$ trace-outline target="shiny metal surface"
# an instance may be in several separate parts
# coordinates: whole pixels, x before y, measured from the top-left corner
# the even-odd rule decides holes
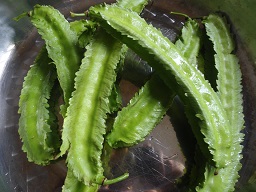
[[[23,12],[31,9],[35,3],[44,4],[50,4],[57,8],[68,17],[69,11],[79,12],[87,9],[90,5],[98,3],[103,1],[58,0],[53,2],[49,0],[23,1],[0,0],[0,121],[0,191],[7,192],[20,191],[33,192],[54,192],[60,191],[64,181],[66,173],[66,168],[63,160],[51,165],[44,167],[38,166],[28,162],[25,155],[21,149],[21,142],[17,131],[19,115],[17,113],[19,96],[23,81],[23,79],[27,72],[43,42],[28,20],[24,19],[19,22],[12,21],[12,18]],[[129,170],[130,176],[127,180],[110,186],[102,187],[99,191],[134,192],[144,191],[151,192],[160,192],[179,191],[183,187],[176,185],[176,180],[182,176],[187,163],[184,156],[191,159],[193,155],[193,148],[187,151],[182,151],[180,146],[188,145],[191,141],[187,141],[186,135],[189,134],[189,126],[183,113],[181,104],[176,99],[174,104],[163,120],[146,139],[143,143],[133,147],[113,151],[110,163],[111,170],[108,174],[113,176],[121,174],[125,171]],[[238,47],[238,52],[241,62],[243,75],[244,95],[244,109],[246,116],[246,138],[244,144],[245,148],[244,152],[243,167],[238,187],[243,187],[251,177],[256,169],[255,141],[256,135],[254,128],[256,124],[255,116],[256,90],[256,82],[255,67],[242,42]],[[177,1],[154,0],[146,9],[143,13],[143,17],[159,28],[173,41],[179,33],[179,31],[182,26],[182,20],[177,16],[169,14],[169,11],[184,11],[194,16],[205,14],[205,10],[200,10],[183,0]],[[124,96],[124,104],[128,102],[141,84],[143,84],[142,79],[153,70],[131,52],[130,55],[126,60],[124,75],[124,79],[121,83],[122,92]],[[135,63],[140,63],[143,67],[139,67]],[[109,3],[114,1],[104,1]],[[239,43],[241,39],[237,39]]]

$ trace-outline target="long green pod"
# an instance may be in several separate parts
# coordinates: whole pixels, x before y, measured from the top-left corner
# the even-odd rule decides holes
[[[69,99],[74,88],[74,80],[76,71],[79,69],[80,64],[82,55],[78,48],[77,43],[78,38],[75,32],[71,30],[69,22],[65,18],[58,10],[50,6],[39,5],[35,5],[33,10],[29,12],[30,19],[33,24],[37,29],[39,33],[45,41],[49,57],[53,60],[53,62],[56,66],[59,81],[60,85],[63,90],[64,98],[65,103],[62,108],[62,113],[64,116],[69,103]]]
[[[64,120],[63,131],[63,143],[61,147],[62,154],[68,150],[67,160],[68,168],[72,170],[74,175],[81,181],[88,185],[92,183],[102,184],[104,179],[101,161],[102,144],[104,139],[103,136],[105,133],[105,120],[109,111],[108,102],[108,98],[111,92],[112,86],[115,79],[115,73],[114,71],[120,58],[121,43],[110,38],[108,34],[104,34],[104,31],[101,30],[96,33],[94,37],[86,48],[85,56],[83,60],[80,68],[76,75],[75,84],[75,89],[70,100],[70,105],[67,111],[67,116]]]
[[[27,152],[29,161],[32,161],[37,164],[49,164],[51,160],[55,159],[55,154],[59,151],[60,143],[60,137],[58,134],[58,126],[56,122],[56,116],[57,112],[55,111],[56,101],[60,95],[61,91],[55,88],[53,95],[49,94],[50,88],[54,82],[57,77],[56,70],[54,66],[48,64],[53,62],[49,57],[45,45],[40,52],[36,60],[24,82],[24,87],[21,93],[20,100],[20,106],[19,113],[21,113],[21,116],[19,124],[19,133],[24,143],[22,148]],[[79,21],[70,23],[71,27],[71,30],[75,31],[78,38],[82,34],[89,36],[88,30],[93,28],[96,24],[92,22]],[[32,88],[34,82],[38,82],[37,79],[40,78],[42,83],[45,83],[45,85],[39,85],[38,89],[34,92],[29,90],[30,83],[32,83]],[[47,97],[47,101],[43,101],[43,105],[35,105],[33,102],[37,100],[42,101],[43,96]],[[26,110],[30,106],[34,106],[34,112],[28,112],[34,115],[29,116]],[[38,132],[38,136],[34,136],[33,143],[30,134]],[[30,121],[24,119],[26,115],[30,117]],[[35,126],[35,123],[28,123],[34,121],[38,122]],[[32,97],[32,93],[34,97],[33,99],[26,99]],[[40,76],[34,75],[33,73],[42,75]],[[30,138],[28,142],[26,138]],[[40,146],[44,144],[41,148]],[[45,124],[41,123],[45,122]],[[44,127],[48,127],[47,129]],[[46,116],[48,119],[47,121]]]
[[[206,28],[207,33],[213,43],[215,52],[215,59],[216,67],[218,71],[217,82],[217,86],[218,94],[220,98],[229,120],[231,124],[232,133],[234,136],[236,142],[240,143],[243,136],[238,134],[243,129],[244,125],[244,121],[242,100],[242,84],[241,86],[242,74],[240,68],[239,61],[236,55],[232,54],[235,48],[233,40],[229,31],[229,27],[226,22],[224,18],[219,15],[213,14],[207,17],[204,21]]]
[[[209,151],[207,146],[204,141],[204,137],[200,130],[200,120],[195,113],[192,106],[185,102],[184,111],[192,130],[197,142],[195,146],[194,156],[194,160],[189,159],[194,164],[186,169],[186,174],[183,179],[190,178],[190,186],[196,185],[197,180],[200,180],[203,176],[204,167],[202,167],[207,155],[208,158],[212,158]],[[203,43],[202,36],[203,34],[201,30],[197,21],[192,19],[188,17],[188,21],[184,24],[186,25],[182,28],[182,35],[180,39],[175,42],[175,45],[187,59],[189,63],[202,72],[204,68],[204,61],[203,64],[200,57],[200,53]],[[191,137],[190,140],[194,140]]]
[[[81,181],[80,181],[73,175],[72,170],[68,169],[67,175],[63,186],[62,189],[63,192],[97,192],[100,187],[100,185],[98,184],[86,185]],[[119,88],[119,84],[116,82],[113,87],[111,93],[109,97],[109,112],[107,120],[107,128],[109,129],[111,125],[112,128],[112,123],[111,123],[113,118],[112,115],[121,108],[122,102],[121,94]],[[104,174],[106,171],[106,169],[109,170],[109,166],[108,165],[112,149],[104,143],[103,145],[102,162],[104,170]],[[106,172],[109,173],[110,171]]]
[[[241,143],[244,135],[241,133],[244,123],[243,109],[242,100],[242,91],[241,80],[242,76],[239,64],[238,63],[238,58],[232,53],[234,50],[234,42],[232,38],[230,33],[229,28],[225,19],[219,15],[213,14],[215,15],[209,15],[203,22],[206,28],[207,34],[213,42],[215,53],[216,51],[215,58],[216,67],[218,71],[218,75],[217,84],[218,94],[225,110],[227,114],[227,117],[231,124],[230,128],[231,132],[231,147],[227,152],[231,154],[231,163],[227,166],[217,172],[214,171],[214,169],[210,163],[207,164],[206,169],[205,176],[205,180],[202,184],[198,186],[197,191],[233,191],[236,189],[234,187],[239,177],[238,172],[241,168],[241,164],[240,161],[242,157],[242,147]]]
[[[185,102],[182,103],[185,103],[184,110],[185,114],[192,129],[194,136],[188,134],[186,137],[188,141],[184,141],[186,142],[191,141],[186,145],[191,145],[190,148],[194,148],[194,155],[192,159],[190,154],[187,161],[188,166],[186,170],[186,173],[182,179],[183,182],[188,182],[185,180],[190,179],[189,184],[191,186],[195,184],[193,183],[203,177],[204,167],[202,167],[205,162],[205,156],[209,156],[212,158],[209,151],[207,146],[204,141],[204,137],[200,130],[200,120],[195,114],[195,110],[194,112],[193,107]],[[200,56],[200,52],[202,47],[202,32],[197,21],[192,19],[188,17],[186,22],[182,30],[182,34],[180,39],[175,42],[175,45],[181,52],[191,65],[193,65],[197,70],[203,71],[204,65],[201,60]],[[195,137],[196,139],[196,144],[193,142]],[[197,174],[195,177],[195,172]]]
[[[154,74],[152,78],[142,87],[136,95],[132,98],[127,107],[124,107],[118,114],[115,120],[111,133],[107,135],[107,140],[111,147],[115,148],[132,146],[144,140],[145,138],[151,131],[160,121],[167,110],[170,106],[175,95],[175,92],[168,88],[158,75]]]
[[[143,141],[146,137],[160,121],[170,106],[175,95],[177,94],[172,90],[155,74],[139,91],[132,99],[129,104],[120,111],[114,123],[113,128],[111,132],[107,137],[108,143],[114,148],[131,146]],[[175,43],[176,46],[188,60],[191,64],[197,64],[197,57],[199,52],[200,44],[200,38],[199,27],[197,23],[192,19],[188,19],[183,28],[181,36]]]
[[[104,171],[102,166],[101,157],[105,131],[106,133],[106,127],[105,123],[107,115],[110,111],[109,104],[109,97],[111,93],[113,85],[116,79],[116,67],[121,58],[123,53],[122,49],[123,45],[120,41],[116,40],[102,29],[98,29],[98,30],[87,47],[80,69],[76,74],[75,83],[75,89],[70,100],[70,105],[67,112],[67,116],[64,120],[63,131],[62,137],[63,141],[61,148],[61,156],[68,150],[67,159],[68,169],[70,169],[75,177],[86,185],[97,184],[111,184],[127,178],[128,174],[109,180],[104,177]],[[127,8],[130,9],[128,0],[126,2]],[[145,0],[141,1],[145,4]]]
[[[190,65],[174,44],[162,35],[161,32],[152,26],[147,24],[145,20],[141,18],[138,14],[126,10],[116,6],[111,6],[104,4],[106,5],[95,6],[90,9],[89,16],[100,23],[108,32],[125,43],[136,52],[139,56],[148,61],[149,64],[157,70],[157,72],[165,82],[171,89],[173,85],[173,78],[175,78],[177,82],[182,88],[182,92],[179,90],[179,96],[193,105],[196,110],[197,116],[201,121],[200,122],[201,131],[205,137],[205,141],[208,145],[208,147],[214,158],[217,167],[221,168],[230,163],[230,154],[226,153],[230,147],[230,137],[229,122],[226,117],[226,114],[217,95],[203,76],[194,66]]]
[[[22,149],[27,153],[28,160],[33,162],[37,164],[45,165],[50,163],[50,161],[55,159],[55,157],[58,152],[58,147],[54,147],[51,143],[59,143],[58,139],[55,142],[56,135],[52,133],[52,129],[53,123],[50,117],[48,100],[50,97],[51,90],[54,84],[56,78],[56,72],[53,64],[49,64],[53,61],[49,58],[45,46],[40,52],[35,61],[24,80],[23,86],[20,97],[19,104],[19,111],[20,115],[19,124],[19,134],[23,143]]]
[[[120,111],[114,123],[113,128],[111,132],[107,137],[108,143],[114,148],[131,146],[136,144],[144,140],[145,138],[151,131],[160,121],[167,110],[169,108],[176,93],[172,90],[155,74],[139,91],[132,99],[129,104]],[[198,24],[194,21],[189,18],[182,30],[182,34],[179,40],[175,44],[181,51],[189,61],[191,63],[196,63],[200,45],[199,37],[200,37]]]

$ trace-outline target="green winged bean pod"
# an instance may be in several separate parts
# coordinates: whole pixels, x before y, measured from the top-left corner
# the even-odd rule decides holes
[[[154,74],[152,78],[147,82],[131,100],[128,105],[128,106],[123,108],[118,114],[115,120],[111,133],[107,135],[107,140],[110,145],[115,148],[132,146],[144,140],[145,138],[160,121],[167,110],[170,106],[173,99],[175,95],[175,92],[168,88],[158,75]]]
[[[50,161],[55,159],[55,157],[59,151],[60,139],[57,133],[51,129],[57,128],[53,121],[49,112],[49,107],[48,101],[50,97],[51,90],[57,77],[54,65],[50,64],[53,61],[49,58],[45,46],[40,52],[35,61],[24,80],[23,86],[20,97],[19,104],[19,111],[20,115],[19,124],[19,134],[22,140],[23,144],[22,148],[27,154],[28,160],[41,165],[45,165],[50,163]]]
[[[160,31],[150,25],[136,13],[128,11],[116,6],[103,5],[99,6],[96,6],[90,9],[89,16],[96,21],[111,34],[126,44],[138,54],[142,58],[147,61],[153,67],[154,67],[159,75],[171,89],[174,86],[173,79],[183,88],[178,90],[178,94],[183,101],[189,102],[193,107],[197,116],[200,121],[200,125],[201,131],[205,137],[204,140],[208,145],[209,150],[213,156],[216,167],[221,168],[230,163],[230,154],[226,153],[230,147],[230,142],[231,138],[229,136],[230,132],[229,128],[230,124],[228,120],[219,98],[210,85],[204,78],[203,74],[187,61],[175,45],[162,35]]]
[[[227,117],[231,125],[229,128],[231,132],[230,134],[231,142],[229,151],[226,152],[230,154],[231,162],[227,166],[215,173],[214,167],[208,162],[205,171],[205,181],[197,187],[197,191],[235,191],[235,184],[239,177],[238,172],[241,168],[242,148],[241,142],[243,141],[243,135],[241,131],[244,125],[244,121],[242,99],[242,89],[241,82],[242,76],[237,57],[232,53],[235,47],[227,22],[221,15],[213,14],[205,18],[203,22],[205,25],[207,33],[213,43],[214,49],[216,53],[215,58],[216,67],[218,71],[217,87],[218,95],[227,114]]]
[[[238,57],[233,53],[235,48],[234,42],[231,36],[228,25],[224,18],[219,15],[213,14],[207,17],[204,21],[206,28],[207,33],[213,43],[215,52],[215,59],[216,67],[218,71],[217,84],[218,94],[225,110],[228,115],[228,118],[231,124],[232,133],[234,136],[236,142],[240,143],[243,136],[238,133],[243,129],[244,125],[244,121],[242,99],[242,87],[241,83],[242,77]]]
[[[65,18],[58,10],[50,6],[35,5],[33,10],[29,12],[30,19],[33,24],[37,29],[39,33],[45,41],[49,57],[53,60],[53,62],[56,66],[58,78],[61,87],[63,91],[64,97],[64,104],[62,108],[62,114],[64,116],[69,103],[69,99],[74,88],[74,81],[76,72],[79,68],[81,60],[82,55],[77,45],[78,38],[75,32],[71,30],[69,22]]]
[[[111,92],[112,84],[115,80],[115,75],[114,70],[120,58],[121,43],[108,38],[108,34],[103,35],[104,31],[98,31],[90,43],[86,48],[85,56],[82,62],[81,68],[79,70],[76,75],[75,84],[75,89],[70,100],[70,106],[67,112],[67,116],[64,120],[63,131],[63,143],[61,147],[61,152],[64,154],[68,149],[68,154],[67,158],[68,168],[72,170],[74,175],[81,181],[88,185],[91,183],[101,184],[104,180],[103,171],[101,164],[101,153],[103,140],[103,136],[105,133],[105,123],[106,115],[109,111],[108,104],[108,98]]]
[[[187,167],[186,171],[186,175],[184,175],[184,182],[186,182],[186,177],[190,179],[189,186],[195,185],[194,188],[197,184],[196,180],[203,176],[204,170],[203,163],[205,163],[205,156],[212,158],[209,151],[207,146],[204,141],[204,137],[200,129],[200,119],[195,115],[195,111],[193,110],[193,106],[189,105],[189,100],[187,104],[185,101],[184,111],[189,123],[192,128],[193,133],[195,138],[196,138],[197,142],[195,146],[194,158],[193,160],[189,157],[188,161],[195,163],[195,164]],[[203,72],[204,64],[201,60],[200,56],[200,51],[202,47],[203,43],[202,36],[202,32],[197,21],[192,19],[187,16],[187,21],[182,29],[182,33],[180,38],[175,43],[175,45],[187,59],[189,63],[199,70]],[[187,140],[194,141],[192,135],[187,135]],[[193,142],[186,144],[194,146]],[[194,174],[197,173],[197,176]]]
[[[116,77],[116,67],[121,58],[123,53],[122,49],[123,45],[120,41],[116,40],[108,34],[102,29],[99,28],[94,35],[86,49],[80,69],[76,74],[75,83],[75,89],[70,100],[70,105],[67,111],[67,115],[64,121],[62,138],[63,142],[61,148],[61,156],[67,152],[67,162],[68,168],[77,179],[86,185],[99,184],[111,184],[127,178],[128,174],[109,180],[104,177],[101,159],[104,137],[103,137],[106,132],[106,126],[105,124],[107,115],[110,111],[109,104],[109,99]],[[128,1],[124,1],[127,9],[133,9],[128,6],[133,5]],[[146,0],[138,1],[145,4]]]
[[[19,124],[19,133],[22,139],[23,143],[23,150],[27,152],[29,161],[32,161],[37,164],[49,164],[51,160],[53,160],[58,157],[56,156],[59,151],[60,143],[60,136],[58,135],[57,124],[52,122],[56,121],[55,113],[54,107],[49,106],[50,103],[56,103],[57,97],[53,95],[50,95],[50,89],[57,78],[56,69],[52,64],[48,64],[54,62],[49,58],[47,49],[46,49],[45,45],[40,52],[38,57],[26,77],[24,83],[20,98],[20,106],[19,113],[21,113],[21,116]],[[71,23],[71,30],[76,32],[77,38],[82,34],[88,33],[89,37],[88,29],[94,29],[95,23],[91,22],[85,22],[83,20]],[[34,90],[35,83],[39,83],[38,80],[40,80],[42,84],[37,84],[38,88]],[[38,101],[42,103],[42,105],[36,104],[32,102]],[[56,94],[59,97],[61,90],[57,90],[54,92],[60,92]],[[51,10],[53,9],[53,12],[58,12],[54,8],[48,8]],[[30,121],[29,122],[25,116],[29,116]],[[28,110],[26,109],[32,109],[33,106],[34,111]],[[45,97],[46,100],[41,100]],[[23,17],[24,15],[20,16]]]
[[[114,123],[113,128],[111,132],[107,137],[108,142],[113,148],[132,146],[145,139],[145,138],[153,129],[160,121],[170,106],[175,95],[176,95],[175,91],[171,90],[158,76],[157,74],[154,74],[152,78],[140,89],[138,94],[135,95],[130,102],[127,107],[125,107],[119,112],[117,117]],[[179,40],[177,40],[175,44],[177,48],[181,51],[191,64],[197,64],[197,57],[199,52],[200,44],[200,38],[199,27],[197,23],[189,18],[182,30],[182,34]]]

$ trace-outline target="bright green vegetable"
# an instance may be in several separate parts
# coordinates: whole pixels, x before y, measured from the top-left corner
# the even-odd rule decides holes
[[[234,42],[229,31],[229,28],[224,18],[218,15],[209,15],[204,22],[206,27],[207,33],[212,41],[214,46],[216,67],[218,71],[217,84],[218,93],[224,108],[228,114],[228,118],[231,124],[232,133],[235,139],[240,144],[242,135],[237,134],[242,130],[244,125],[244,121],[242,103],[242,87],[241,82],[242,76],[239,64],[238,58],[232,53],[235,49]]]
[[[90,185],[86,185],[81,181],[80,181],[75,177],[70,169],[68,169],[67,175],[65,179],[65,182],[62,188],[62,191],[65,192],[97,192],[100,186],[101,185],[95,184]],[[121,108],[121,102],[122,102],[120,93],[118,87],[119,86],[115,83],[110,96],[109,99],[110,116]],[[110,169],[108,165],[111,151],[111,148],[105,144],[106,145],[103,145],[102,163],[104,168],[104,172],[106,172],[106,169]],[[107,122],[112,121],[112,117],[108,117]],[[107,126],[108,128],[110,127],[108,126]]]
[[[199,177],[202,177],[203,175],[204,168],[202,168],[204,161],[204,155],[209,154],[208,148],[204,141],[204,136],[202,135],[198,121],[201,121],[195,115],[192,105],[186,104],[184,107],[184,112],[192,129],[194,136],[187,134],[185,142],[191,141],[188,143],[186,143],[186,147],[190,150],[195,150],[193,160],[191,158],[191,151],[189,153],[185,151],[184,155],[188,155],[187,160],[188,167],[186,168],[186,172],[182,178],[182,182],[187,182],[188,177],[190,179],[190,186],[195,182],[193,181],[199,179],[195,176],[194,172],[196,172]],[[182,35],[180,39],[175,42],[175,46],[181,51],[183,55],[187,58],[188,62],[196,68],[202,72],[204,67],[200,57],[200,52],[202,45],[202,33],[198,23],[194,20],[188,17],[187,21],[182,29]],[[192,162],[196,162],[200,166],[191,165]],[[197,141],[197,144],[195,144],[195,137]],[[182,130],[184,131],[189,132],[188,130]],[[181,130],[177,130],[178,131],[180,132]],[[183,149],[186,150],[188,149]]]
[[[243,134],[240,132],[243,128],[244,123],[244,119],[242,105],[242,98],[241,73],[240,68],[238,62],[238,58],[231,53],[234,51],[234,43],[231,37],[228,26],[224,18],[218,15],[209,15],[204,21],[206,28],[207,33],[213,43],[215,52],[216,52],[215,57],[216,67],[218,71],[217,87],[218,91],[218,95],[223,105],[223,107],[227,114],[227,117],[231,125],[229,128],[231,131],[230,135],[231,141],[229,151],[227,151],[231,157],[231,161],[228,165],[216,172],[214,168],[209,162],[206,166],[205,181],[198,186],[197,190],[200,191],[234,191],[234,187],[239,177],[238,172],[241,167],[240,161],[242,157],[242,147],[241,143],[243,140]]]
[[[99,184],[86,185],[81,181],[80,181],[75,177],[70,169],[68,169],[68,171],[62,191],[65,192],[91,192],[97,192],[100,186]],[[109,109],[110,107],[109,113],[110,113],[108,118],[107,119],[107,123],[108,125],[111,120],[112,122],[112,114],[119,110],[121,108],[122,100],[119,90],[119,87],[117,83],[115,83],[111,92],[111,94],[109,98]],[[102,162],[104,170],[104,174],[106,171],[106,169],[110,169],[108,165],[111,152],[111,148],[105,145],[104,143],[103,147]],[[107,128],[110,128],[109,124],[108,126],[107,124]]]
[[[120,58],[121,43],[108,37],[108,33],[104,35],[104,31],[98,31],[90,43],[86,48],[85,56],[82,62],[81,67],[77,73],[75,81],[75,90],[70,101],[70,106],[67,112],[67,116],[64,120],[63,131],[62,135],[63,139],[63,143],[61,147],[61,151],[63,155],[68,149],[68,154],[67,158],[68,168],[72,170],[74,175],[81,181],[88,185],[92,183],[102,184],[104,179],[102,166],[101,165],[101,153],[103,140],[103,136],[105,133],[105,123],[106,115],[109,111],[108,104],[108,98],[111,92],[112,86],[115,79],[115,75],[114,71]]]
[[[54,88],[57,95],[58,96],[50,95],[50,87],[52,86],[56,78],[57,80],[56,69],[51,65],[50,67],[49,63],[54,63],[48,56],[48,52],[44,46],[42,52],[37,59],[36,64],[31,68],[31,72],[27,73],[29,77],[26,77],[26,79],[30,79],[24,82],[24,89],[21,94],[20,105],[20,110],[21,115],[19,132],[22,139],[24,143],[23,148],[28,154],[28,159],[38,164],[48,164],[52,160],[56,158],[56,154],[60,145],[60,137],[57,130],[58,125],[53,123],[56,119],[56,113],[55,106],[49,108],[49,104],[57,105],[56,102],[61,93],[58,89]],[[77,37],[83,33],[85,37],[88,28],[91,29],[95,24],[92,22],[86,22],[82,21],[71,23],[71,30],[76,32]],[[42,97],[46,97],[47,101],[44,101],[44,106],[34,107],[34,112],[25,110],[30,106],[34,106],[33,101],[37,100],[42,102]],[[34,87],[33,83],[38,81],[39,79],[42,83],[37,90],[36,94],[32,95],[33,92],[28,90],[31,82],[32,83],[31,87]],[[34,138],[33,147],[29,146],[32,145],[31,140],[27,141],[25,139],[31,137],[32,132],[34,134],[38,131],[38,139],[36,135]],[[35,123],[30,124],[29,121],[25,121],[24,116],[30,114],[28,113],[34,114],[29,116],[31,121],[38,122],[35,126]],[[40,147],[37,145],[43,145],[44,141],[46,143],[44,147]],[[58,17],[59,15],[58,10],[52,10],[53,12],[57,12]],[[41,74],[41,76],[35,75],[33,73],[37,74]],[[44,121],[48,122],[43,126]],[[46,31],[51,29],[42,29]],[[48,153],[48,157],[44,155]],[[25,97],[26,102],[23,101]],[[41,85],[42,89],[39,89]],[[49,8],[50,10],[53,8]]]
[[[112,5],[103,5],[92,7],[88,14],[94,21],[79,20],[69,24],[59,12],[51,7],[36,5],[33,11],[29,12],[32,21],[46,42],[46,47],[40,53],[25,79],[19,104],[21,116],[19,132],[23,142],[23,149],[28,155],[28,159],[38,164],[45,165],[67,152],[68,172],[63,191],[97,191],[100,185],[112,184],[127,178],[128,174],[109,180],[104,176],[108,172],[107,162],[109,158],[110,148],[103,149],[104,137],[107,127],[107,117],[120,108],[120,96],[117,89],[116,78],[127,48],[123,43],[127,44],[142,58],[146,60],[156,71],[152,78],[131,101],[129,105],[119,113],[115,123],[113,132],[108,136],[109,142],[115,147],[133,145],[144,139],[160,120],[170,105],[175,91],[182,100],[185,105],[187,117],[192,126],[200,148],[196,153],[204,158],[205,174],[201,174],[202,168],[199,172],[200,179],[194,182],[198,182],[197,191],[234,191],[234,185],[238,178],[238,171],[241,167],[240,161],[242,157],[241,153],[243,136],[240,132],[243,128],[241,72],[239,68],[238,60],[234,54],[234,43],[224,19],[216,15],[211,15],[204,20],[207,32],[214,45],[216,67],[218,71],[217,94],[200,71],[199,36],[197,23],[189,19],[182,31],[182,37],[174,45],[155,28],[145,22],[135,11],[140,12],[147,0],[135,1],[124,0]],[[55,63],[60,84],[63,90],[65,103],[62,109],[62,114],[65,118],[62,136],[63,142],[59,153],[59,138],[54,112],[51,108],[56,105],[52,101],[48,101],[56,78],[56,68],[48,63]],[[81,59],[80,52],[82,47],[86,50],[82,64],[78,72]],[[96,21],[115,37],[114,38],[101,28],[96,29]],[[122,126],[122,131],[115,129]]]
[[[64,95],[64,104],[62,108],[62,115],[65,115],[66,110],[69,104],[69,99],[74,88],[74,80],[76,72],[79,68],[81,60],[81,53],[78,48],[77,45],[78,38],[75,32],[71,30],[70,25],[61,13],[56,9],[50,6],[46,6],[36,5],[33,10],[29,12],[30,19],[33,24],[38,30],[38,32],[42,37],[45,41],[49,57],[53,60],[53,62],[56,66],[58,78]]]
[[[130,102],[127,107],[123,108],[119,113],[114,123],[112,132],[107,136],[108,141],[111,146],[115,148],[120,147],[125,147],[134,145],[143,140],[159,122],[169,107],[175,95],[174,91],[168,88],[165,84],[157,75],[153,75],[152,79],[149,80],[140,90]],[[197,56],[199,52],[200,44],[199,38],[200,38],[198,23],[190,19],[185,25],[185,26],[182,30],[182,34],[181,39],[176,42],[177,48],[181,50],[181,51],[189,61],[189,62],[193,64],[197,64]]]
[[[205,141],[208,145],[209,150],[213,156],[217,168],[221,168],[224,167],[231,162],[230,154],[225,151],[229,151],[231,138],[229,136],[230,132],[229,127],[230,125],[218,96],[211,87],[209,83],[205,80],[201,72],[198,71],[194,66],[190,65],[177,48],[166,38],[162,35],[160,31],[149,25],[137,14],[115,6],[103,5],[90,8],[89,16],[100,23],[108,32],[126,44],[151,65],[170,88],[178,85],[173,85],[173,77],[182,88],[182,90],[177,88],[178,94],[186,104],[192,105],[196,115],[200,121],[200,125],[201,131],[205,137]]]
[[[152,79],[149,80],[140,90],[130,102],[127,107],[123,108],[119,113],[114,123],[112,132],[107,136],[108,143],[114,148],[121,147],[126,147],[134,145],[141,141],[145,139],[145,138],[160,121],[170,106],[174,97],[177,94],[167,86],[157,75],[153,75]],[[187,58],[189,62],[197,66],[197,57],[199,52],[200,44],[200,38],[199,27],[197,23],[189,18],[182,30],[182,35],[180,39],[176,41],[175,45],[182,53]]]
[[[67,159],[68,168],[78,180],[83,182],[85,185],[98,184],[111,184],[127,178],[128,174],[109,180],[104,177],[101,159],[104,138],[103,136],[106,131],[106,127],[105,123],[107,115],[110,111],[109,105],[109,98],[114,83],[116,79],[116,67],[121,58],[123,44],[112,37],[103,30],[99,29],[98,30],[87,47],[80,69],[76,74],[75,83],[75,89],[70,100],[70,105],[67,111],[67,115],[64,121],[62,137],[63,141],[61,148],[61,156],[68,150]],[[130,2],[126,1],[127,9]],[[145,0],[140,2],[145,4]]]
[[[24,80],[23,86],[20,97],[19,104],[19,111],[20,115],[19,124],[19,133],[23,143],[22,149],[27,153],[28,160],[33,162],[37,164],[45,165],[50,163],[50,161],[55,159],[55,157],[59,151],[58,149],[60,145],[60,139],[57,133],[52,129],[57,129],[57,125],[54,124],[54,120],[49,113],[49,107],[48,100],[50,97],[51,90],[54,84],[56,78],[56,72],[53,64],[49,64],[53,62],[48,56],[45,46],[39,54]]]
[[[162,80],[157,75],[153,75],[152,79],[147,82],[146,85],[141,88],[139,92],[130,102],[127,107],[123,108],[119,113],[114,123],[112,132],[107,136],[108,143],[114,148],[121,147],[125,147],[134,145],[143,140],[160,121],[167,110],[169,108],[174,96],[175,96],[174,92],[168,88]]]

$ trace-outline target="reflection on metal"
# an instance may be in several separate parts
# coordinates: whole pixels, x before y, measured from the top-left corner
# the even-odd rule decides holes
[[[183,175],[184,167],[183,163],[179,162],[179,159],[175,157],[174,159],[165,158],[162,151],[155,151],[153,146],[144,142],[143,144],[127,149],[123,149],[117,150],[111,161],[112,173],[118,175],[122,173],[120,172],[128,171],[130,175],[128,179],[120,183],[115,184],[110,186],[103,187],[100,191],[129,191],[133,192],[140,191],[168,191],[172,188],[172,191],[176,191],[175,183],[177,178],[179,178]]]
[[[7,50],[0,51],[0,77],[2,77],[5,69],[7,65],[8,60],[9,60],[12,53],[15,47],[15,45],[14,44],[10,44],[6,49]]]
[[[7,21],[8,15],[10,15],[10,9],[7,7],[3,5],[1,5],[0,8],[0,49],[0,80],[2,76],[7,64],[7,60],[8,61],[15,46],[13,37],[14,39],[15,32],[13,28],[9,25]]]

